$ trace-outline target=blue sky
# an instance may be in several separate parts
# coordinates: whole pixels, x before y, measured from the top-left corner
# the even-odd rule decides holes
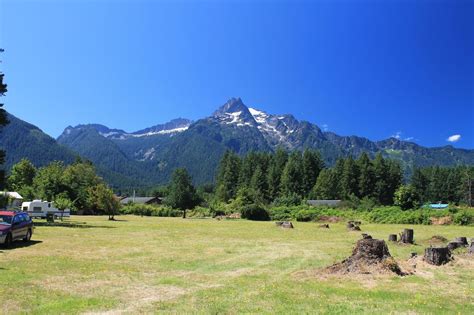
[[[0,0],[0,47],[4,48],[2,69],[10,89],[4,100],[6,109],[23,119],[37,125],[52,136],[57,137],[66,126],[84,123],[99,123],[129,131],[137,130],[178,117],[197,119],[209,115],[230,97],[240,96],[247,105],[276,114],[290,113],[342,135],[360,135],[376,141],[394,135],[428,146],[451,145],[474,149],[474,1],[376,1],[205,1],[170,1],[120,0],[42,1]],[[461,135],[454,143],[446,140],[452,135]]]

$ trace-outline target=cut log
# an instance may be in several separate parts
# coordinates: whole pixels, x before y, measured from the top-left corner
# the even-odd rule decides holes
[[[431,247],[425,249],[424,259],[427,263],[438,266],[448,263],[451,259],[451,255],[450,250],[446,247]]]
[[[467,246],[468,244],[467,238],[465,237],[457,237],[456,239],[455,237],[455,242],[461,243],[463,246]]]
[[[390,234],[388,238],[388,241],[395,242],[397,241],[397,235],[395,234]]]
[[[409,244],[413,244],[414,240],[414,230],[412,229],[404,229],[404,230],[401,235],[401,242],[404,243]]]

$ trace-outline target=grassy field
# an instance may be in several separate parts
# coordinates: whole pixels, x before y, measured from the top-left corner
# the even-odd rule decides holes
[[[37,226],[31,245],[18,244],[12,249],[0,249],[0,314],[17,313],[47,314],[62,313],[155,313],[162,312],[185,313],[319,313],[403,314],[448,313],[474,314],[474,257],[462,256],[445,266],[437,267],[421,264],[414,275],[403,277],[387,275],[326,276],[317,271],[350,255],[352,248],[360,233],[346,231],[344,224],[332,224],[329,230],[318,228],[316,223],[295,223],[295,230],[278,229],[273,222],[229,221],[123,216],[116,222],[110,222],[104,217],[75,217],[58,226]],[[459,236],[474,237],[474,227],[442,226],[414,226],[416,245],[411,246],[389,244],[390,253],[399,261],[406,260],[411,252],[422,253],[432,235],[441,235],[449,239]],[[386,239],[389,233],[398,233],[409,225],[362,225],[362,230],[376,238]]]

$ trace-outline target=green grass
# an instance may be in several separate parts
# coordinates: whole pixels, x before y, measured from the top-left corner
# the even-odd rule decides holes
[[[61,226],[37,226],[32,242],[28,247],[19,242],[14,249],[0,249],[0,313],[67,314],[94,312],[131,313],[316,313],[405,314],[447,313],[474,314],[474,258],[460,257],[446,266],[438,267],[423,265],[418,267],[415,275],[403,277],[391,276],[317,276],[315,271],[349,256],[356,240],[360,238],[360,233],[346,231],[344,224],[330,224],[330,230],[319,229],[316,223],[295,223],[295,230],[278,229],[272,222],[197,220],[190,219],[123,216],[116,222],[110,222],[104,217],[74,217]],[[375,238],[387,239],[388,234],[400,232],[404,228],[414,228],[417,245],[409,246],[389,244],[390,253],[399,261],[405,261],[411,252],[422,254],[432,235],[441,235],[449,239],[459,236],[474,237],[474,227],[444,226],[420,226],[363,224],[361,229]]]

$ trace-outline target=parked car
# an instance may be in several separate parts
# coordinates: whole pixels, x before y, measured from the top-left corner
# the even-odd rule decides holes
[[[0,244],[3,244],[8,247],[16,240],[22,240],[26,242],[30,241],[33,233],[33,223],[31,219],[26,212],[0,211]]]

